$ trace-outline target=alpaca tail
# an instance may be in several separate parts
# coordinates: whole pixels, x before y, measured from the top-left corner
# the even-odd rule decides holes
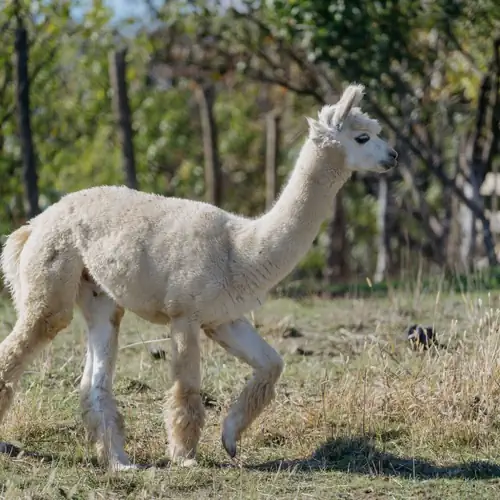
[[[23,225],[9,235],[4,245],[1,257],[1,268],[3,272],[5,283],[11,294],[15,305],[18,310],[20,303],[21,286],[20,273],[20,259],[22,251],[32,231],[31,225]]]

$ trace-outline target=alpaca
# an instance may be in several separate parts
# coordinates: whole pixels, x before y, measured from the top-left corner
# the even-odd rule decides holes
[[[10,235],[3,250],[2,268],[18,314],[13,330],[0,345],[0,419],[4,415],[12,401],[16,385],[30,360],[64,328],[71,323],[75,303],[81,311],[87,325],[88,348],[81,388],[81,401],[84,423],[90,437],[96,443],[99,460],[115,471],[134,467],[124,450],[123,423],[111,391],[120,321],[126,309],[157,325],[170,323],[172,343],[171,385],[165,407],[165,421],[170,456],[173,462],[185,465],[195,464],[197,447],[204,422],[204,410],[200,395],[200,330],[228,352],[253,368],[253,376],[229,410],[222,424],[222,444],[229,455],[235,458],[238,439],[274,397],[274,388],[284,368],[282,358],[257,332],[244,315],[261,304],[270,289],[281,281],[307,252],[329,212],[335,195],[355,170],[385,172],[397,164],[397,153],[379,137],[380,125],[357,107],[363,96],[362,85],[350,85],[335,105],[325,105],[319,113],[318,120],[308,119],[309,132],[287,184],[271,210],[256,219],[244,218],[206,203],[143,193],[120,186],[94,187],[69,194]]]

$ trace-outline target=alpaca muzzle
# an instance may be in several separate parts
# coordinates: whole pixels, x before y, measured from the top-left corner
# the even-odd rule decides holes
[[[386,159],[380,162],[380,167],[382,167],[382,172],[386,172],[391,170],[397,166],[398,162],[397,163],[398,154],[394,149],[390,149],[388,153],[388,155]]]

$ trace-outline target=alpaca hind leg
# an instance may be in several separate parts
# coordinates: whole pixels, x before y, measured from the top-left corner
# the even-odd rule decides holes
[[[100,290],[94,284],[84,281],[81,286],[78,303],[86,322],[88,339],[85,367],[80,387],[80,399],[83,420],[90,440],[96,444],[97,452],[99,461],[113,470],[119,470],[133,468],[124,449],[124,430],[123,419],[117,408],[112,391],[112,385],[117,353],[119,325],[124,312],[115,302]]]
[[[60,331],[71,323],[71,310],[56,314],[33,312],[25,309],[22,316],[17,321],[12,331],[3,341],[0,345],[0,422],[4,417],[12,403],[17,384],[28,364],[56,335]]]
[[[257,417],[274,398],[274,387],[284,368],[284,364],[279,354],[263,339],[246,319],[240,319],[233,322],[221,325],[216,330],[206,331],[207,335],[218,343],[227,351],[251,366],[254,370],[253,377],[247,384],[239,397],[231,407],[223,425],[222,440],[224,448],[231,457],[236,457],[236,444],[242,433]]]
[[[200,328],[199,324],[186,318],[176,318],[172,323],[171,327],[172,349],[172,386],[169,392],[165,408],[165,422],[168,436],[170,456],[173,461],[181,465],[188,466],[196,464],[195,458],[198,443],[204,423],[204,409],[200,395],[201,377],[201,367],[199,338]]]
[[[21,270],[22,294],[19,290],[18,305],[19,310],[17,320],[12,331],[0,344],[0,421],[4,417],[12,402],[16,386],[28,364],[59,332],[71,323],[79,278],[81,271],[78,257],[54,247],[50,241],[40,248],[28,242],[23,252]]]

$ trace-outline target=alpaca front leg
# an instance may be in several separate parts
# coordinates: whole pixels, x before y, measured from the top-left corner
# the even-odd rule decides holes
[[[188,466],[196,464],[196,450],[204,423],[204,409],[200,395],[201,377],[201,367],[199,337],[200,327],[198,323],[182,318],[173,321],[171,327],[172,351],[172,363],[171,368],[172,386],[168,394],[165,410],[165,423],[168,436],[170,456],[173,461],[181,465]]]
[[[84,423],[90,439],[96,446],[99,461],[107,466],[112,470],[121,470],[134,468],[124,450],[124,428],[123,419],[117,408],[112,391],[112,382],[116,361],[118,342],[119,325],[124,311],[116,305],[112,299],[108,297],[102,292],[97,292],[92,284],[86,283],[82,285],[78,302],[87,324],[88,339],[85,368],[80,386],[80,399]]]
[[[80,405],[82,409],[87,407],[90,403],[90,391],[92,382],[93,364],[93,350],[88,333],[87,331],[87,347],[85,363],[84,369],[81,380],[80,385]]]
[[[284,364],[280,355],[263,339],[246,319],[240,319],[233,322],[219,326],[215,331],[206,331],[207,335],[218,343],[231,354],[253,367],[254,371],[253,377],[247,384],[238,399],[231,407],[228,414],[223,423],[222,442],[228,454],[234,459],[236,452],[236,444],[242,433],[258,416],[273,399],[275,385],[283,370]]]

